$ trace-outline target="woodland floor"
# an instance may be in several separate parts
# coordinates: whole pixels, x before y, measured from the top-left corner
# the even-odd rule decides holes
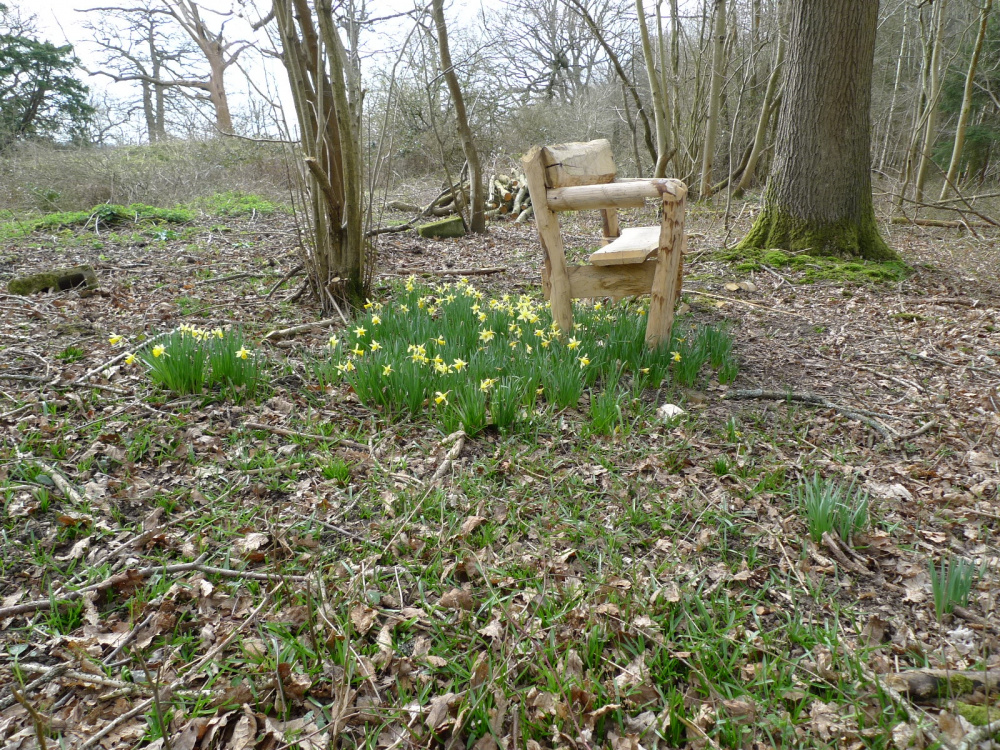
[[[301,278],[264,297],[297,262],[295,224],[286,214],[207,217],[169,231],[144,226],[40,232],[0,240],[0,284],[17,275],[85,262],[95,265],[103,288],[97,294],[0,295],[0,496],[3,500],[0,590],[0,743],[7,749],[36,747],[39,731],[54,748],[406,748],[905,747],[960,746],[971,726],[949,694],[922,706],[891,688],[894,674],[911,668],[1000,669],[1000,439],[1000,265],[996,231],[887,226],[884,233],[912,270],[905,279],[875,283],[821,264],[747,269],[721,259],[718,249],[746,231],[750,206],[727,232],[717,211],[693,206],[684,300],[693,320],[731,322],[740,372],[735,384],[651,392],[629,435],[596,439],[585,432],[586,410],[543,411],[532,435],[503,436],[491,429],[466,442],[441,480],[433,479],[449,448],[430,423],[386,420],[344,389],[319,389],[306,363],[321,355],[331,329],[315,329],[267,346],[271,377],[263,399],[238,405],[214,397],[176,399],[152,386],[139,369],[118,363],[81,384],[76,379],[122,353],[107,341],[111,333],[133,340],[186,323],[208,328],[239,323],[254,337],[316,318],[312,302],[288,303]],[[400,277],[421,272],[503,266],[504,272],[470,279],[490,292],[540,293],[534,227],[495,223],[485,238],[428,242],[409,234],[382,236],[375,296],[385,298]],[[790,490],[811,474],[852,479],[871,495],[872,526],[848,548],[813,544]],[[977,570],[968,607],[937,622],[928,563],[954,555],[973,560]],[[722,400],[727,391],[750,389],[816,394],[848,409],[867,409],[884,434],[836,409],[781,400]],[[688,414],[667,424],[654,418],[657,404],[678,403]],[[963,695],[996,720],[996,696]],[[573,226],[567,246],[587,244],[593,227]],[[338,459],[351,467],[345,482],[324,471]],[[250,423],[302,433],[284,436]]]

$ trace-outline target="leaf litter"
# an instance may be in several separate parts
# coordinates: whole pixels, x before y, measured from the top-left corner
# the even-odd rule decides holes
[[[125,235],[94,248],[92,233],[36,234],[1,249],[5,277],[66,263],[91,262],[102,279],[99,294],[0,295],[0,490],[4,499],[3,575],[0,579],[0,737],[5,748],[36,748],[40,738],[72,748],[472,747],[477,748],[929,747],[937,738],[958,745],[976,732],[961,706],[996,707],[996,694],[946,695],[923,706],[890,686],[892,676],[912,668],[991,671],[1000,667],[997,620],[1000,295],[993,239],[958,242],[948,233],[893,226],[891,240],[914,270],[904,281],[875,286],[832,280],[807,285],[795,270],[740,272],[713,256],[723,237],[716,217],[695,213],[683,302],[695,320],[731,324],[741,371],[736,382],[641,393],[633,430],[597,438],[586,432],[586,409],[540,413],[529,434],[446,437],[424,422],[386,420],[344,390],[319,388],[308,367],[332,331],[315,328],[265,346],[274,376],[261,402],[172,397],[114,358],[111,333],[136,341],[186,323],[208,328],[243,323],[251,339],[310,320],[312,310],[266,292],[294,265],[294,226],[282,215],[191,224],[183,239],[138,243]],[[502,224],[484,237],[434,242],[405,234],[382,239],[378,293],[410,273],[503,268],[475,279],[488,293],[538,292],[538,250],[533,228]],[[815,473],[855,482],[871,495],[872,525],[850,540],[812,541],[790,493],[795,483]],[[968,603],[939,620],[934,609],[928,562],[952,556],[970,559],[978,571]],[[821,401],[722,398],[738,390],[816,395]],[[327,469],[337,460],[350,468],[345,481]],[[580,243],[595,228],[579,222]]]

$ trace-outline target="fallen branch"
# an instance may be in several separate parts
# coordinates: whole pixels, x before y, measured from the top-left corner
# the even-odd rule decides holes
[[[846,570],[857,575],[869,575],[872,573],[859,564],[850,559],[839,541],[829,532],[822,533],[822,542],[835,558]]]
[[[455,269],[427,270],[429,269],[398,269],[394,275],[402,275],[459,276],[474,276],[489,275],[507,272],[507,267],[485,267],[483,268]]]
[[[971,750],[977,746],[982,742],[994,736],[995,734],[1000,733],[1000,718],[985,725],[979,726],[974,728],[967,733],[960,743],[956,746],[956,750]]]
[[[294,437],[332,443],[338,443],[354,449],[368,451],[370,446],[345,438],[301,432],[255,422],[244,422],[244,426],[250,429],[256,429],[268,431],[280,435],[288,437]]]
[[[270,299],[273,295],[284,283],[300,273],[304,270],[304,264],[299,264],[293,268],[287,273],[275,284],[271,288],[265,297],[265,299]]]
[[[915,225],[942,228],[954,228],[963,229],[973,227],[985,228],[994,226],[986,222],[972,222],[952,220],[930,219],[912,218],[905,216],[894,216],[891,220],[891,224],[900,224],[904,225],[911,224]]]
[[[31,462],[44,471],[52,480],[54,484],[66,498],[75,505],[80,505],[84,503],[84,499],[68,480],[52,467],[36,459]]]
[[[747,301],[735,298],[721,296],[689,288],[684,288],[681,294],[695,294],[713,299],[727,302],[740,304],[759,309],[809,320],[806,316],[794,312],[768,307]]]
[[[199,563],[183,563],[166,566],[151,566],[146,568],[123,571],[95,584],[60,595],[55,602],[60,604],[74,601],[91,592],[102,592],[118,584],[129,584],[137,577],[146,578],[158,573],[171,574],[196,571],[228,578],[241,578],[264,581],[270,581],[278,579],[285,579],[297,582],[305,582],[309,578],[305,576],[271,574],[214,567]],[[54,599],[48,599],[31,601],[0,608],[0,620],[24,614],[53,609]]]
[[[894,441],[900,437],[893,430],[862,413],[867,410],[854,409],[834,403],[816,394],[753,389],[747,390],[730,391],[723,396],[723,400],[749,400],[754,399],[783,401],[801,403],[832,409],[850,418],[864,423],[880,434],[890,446],[894,448]]]
[[[885,677],[886,683],[905,694],[912,700],[928,702],[941,698],[952,698],[974,692],[995,693],[1000,685],[1000,669],[975,670],[915,669],[890,674]]]
[[[442,480],[460,454],[464,447],[466,439],[466,434],[463,430],[459,430],[442,439],[440,443],[442,447],[451,443],[451,447],[448,451],[432,477],[431,482],[432,486]]]
[[[69,669],[69,665],[65,664],[60,664],[50,668],[37,678],[23,687],[22,695],[26,695],[36,688],[41,686],[49,682],[58,677]],[[4,711],[17,701],[13,694],[8,697],[0,699],[0,711]]]
[[[262,275],[246,272],[241,272],[225,276],[206,279],[195,283],[194,286],[196,287],[208,285],[247,278],[256,278]]]
[[[290,327],[285,329],[274,330],[270,332],[263,337],[263,341],[276,341],[319,328],[324,328],[332,326],[338,322],[338,318],[328,318],[313,322]]]

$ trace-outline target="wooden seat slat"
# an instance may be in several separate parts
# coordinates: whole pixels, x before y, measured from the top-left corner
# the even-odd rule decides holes
[[[661,227],[656,226],[627,228],[622,231],[620,236],[603,248],[593,253],[589,257],[590,263],[596,266],[621,265],[644,262],[650,253],[657,250],[659,246]]]

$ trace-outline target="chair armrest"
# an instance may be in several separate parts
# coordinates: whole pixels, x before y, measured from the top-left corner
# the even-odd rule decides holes
[[[642,207],[648,197],[662,200],[681,201],[686,195],[687,189],[683,182],[675,179],[659,178],[650,179],[618,180],[611,183],[550,189],[546,191],[546,200],[551,211],[585,210],[592,209]]]

